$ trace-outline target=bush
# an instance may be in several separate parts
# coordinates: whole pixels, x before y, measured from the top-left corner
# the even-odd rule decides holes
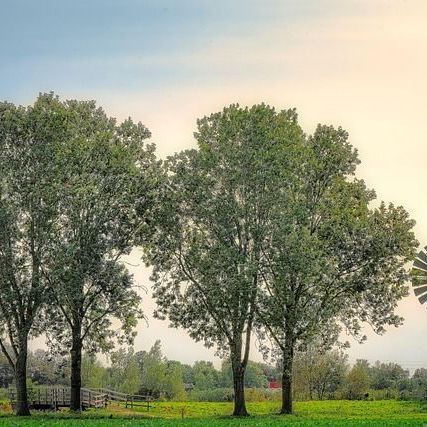
[[[191,401],[216,402],[226,402],[233,401],[233,389],[229,388],[214,388],[216,389],[200,390],[193,390],[188,393],[188,400]]]
[[[281,389],[256,388],[247,388],[245,391],[245,396],[247,401],[250,402],[273,401],[277,401],[281,400]]]
[[[0,401],[7,401],[9,398],[9,394],[7,389],[5,388],[0,388]]]
[[[200,390],[193,390],[188,393],[188,400],[191,401],[218,402],[228,402],[233,401],[234,394],[232,388],[214,388],[216,389]],[[245,388],[245,395],[246,401],[251,402],[273,401],[277,401],[281,399],[281,389],[253,388]]]
[[[368,391],[369,399],[370,400],[394,400],[399,398],[400,397],[400,393],[397,389],[389,388],[379,390],[375,389],[371,389]]]

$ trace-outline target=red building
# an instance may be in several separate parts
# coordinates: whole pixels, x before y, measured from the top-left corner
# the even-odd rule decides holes
[[[281,385],[279,381],[277,380],[270,380],[269,383],[268,388],[271,389],[277,389],[281,388]]]

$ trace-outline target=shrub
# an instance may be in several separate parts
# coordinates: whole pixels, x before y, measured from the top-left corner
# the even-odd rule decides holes
[[[188,399],[191,401],[218,402],[225,402],[233,400],[233,390],[230,388],[214,388],[216,389],[200,390],[193,390],[189,392]]]

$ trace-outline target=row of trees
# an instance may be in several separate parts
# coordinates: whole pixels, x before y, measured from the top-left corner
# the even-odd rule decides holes
[[[142,351],[136,352],[132,349],[113,352],[111,356],[111,366],[107,368],[103,367],[96,359],[88,357],[84,358],[83,383],[88,387],[104,387],[108,386],[125,393],[142,394],[149,393],[164,398],[174,400],[181,400],[187,398],[186,391],[201,391],[232,387],[232,373],[230,361],[226,360],[222,362],[221,370],[217,370],[211,362],[203,361],[197,361],[192,365],[184,364],[178,361],[166,359],[161,352],[160,341],[157,341],[148,352]],[[250,361],[245,381],[245,387],[268,387],[268,373],[277,374],[276,368]]]
[[[149,393],[162,399],[177,400],[229,400],[232,396],[231,388],[233,383],[231,364],[228,359],[224,360],[219,370],[210,362],[198,361],[191,365],[168,359],[162,354],[160,340],[156,342],[150,350],[135,352],[132,348],[119,350],[111,353],[108,367],[91,354],[84,354],[82,361],[82,383],[84,387],[97,388],[108,388],[131,394],[144,394]],[[371,365],[365,360],[358,360],[350,367],[346,353],[338,350],[324,351],[315,347],[311,347],[304,352],[296,352],[293,372],[295,385],[293,393],[297,400],[350,399],[373,399],[396,398],[411,399],[424,398],[427,385],[427,368],[417,368],[412,375],[397,363],[383,363],[378,361]],[[55,355],[45,350],[39,349],[28,354],[28,377],[34,385],[70,385],[70,359],[66,356]],[[276,399],[279,391],[274,389],[268,390],[269,381],[275,381],[280,375],[280,367],[249,361],[245,377],[245,387],[251,389],[251,399]],[[0,374],[0,383],[6,388],[14,379],[9,370],[1,369]],[[3,368],[6,359],[0,357]]]
[[[157,302],[156,316],[169,319],[172,325],[186,329],[193,338],[230,355],[234,381],[234,415],[245,416],[244,379],[253,333],[257,333],[267,355],[272,347],[282,366],[282,413],[292,413],[292,382],[294,353],[314,341],[320,341],[327,347],[336,340],[343,329],[362,341],[361,324],[367,321],[378,334],[384,332],[384,325],[399,325],[402,320],[394,311],[398,301],[407,293],[405,264],[413,257],[417,243],[412,232],[414,223],[402,207],[380,203],[374,208],[375,193],[354,175],[358,160],[357,151],[352,147],[344,130],[321,125],[308,137],[300,127],[295,110],[276,111],[262,103],[246,109],[233,105],[198,121],[195,136],[199,149],[183,151],[168,159],[164,166],[167,171],[152,242],[146,249],[145,258],[153,268],[154,295]]]
[[[292,378],[294,353],[315,340],[327,347],[336,341],[343,328],[360,340],[361,323],[368,321],[379,334],[386,325],[399,325],[403,319],[393,313],[398,300],[407,293],[405,263],[413,257],[417,244],[412,232],[414,223],[403,208],[382,203],[373,209],[375,194],[353,175],[359,160],[345,130],[319,125],[311,137],[303,133],[294,110],[277,111],[263,104],[248,109],[233,105],[198,121],[197,149],[181,152],[162,162],[156,160],[153,146],[145,142],[151,134],[142,124],[127,120],[119,125],[92,102],[61,101],[52,94],[41,95],[33,106],[26,108],[0,103],[0,280],[1,348],[15,372],[18,393],[17,414],[28,415],[26,384],[27,339],[44,331],[52,345],[71,353],[71,410],[80,409],[82,349],[110,351],[116,342],[132,341],[137,320],[141,315],[139,296],[121,258],[136,246],[143,246],[145,263],[153,268],[152,280],[157,307],[155,315],[187,330],[191,336],[230,358],[233,376],[234,415],[247,415],[243,388],[253,333],[257,334],[265,352],[281,359],[283,391],[282,413],[292,413]],[[113,327],[113,317],[122,322],[120,331]]]

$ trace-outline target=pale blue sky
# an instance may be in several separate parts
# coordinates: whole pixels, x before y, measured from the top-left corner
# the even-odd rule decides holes
[[[255,48],[260,48],[257,38],[261,35],[266,48],[278,42],[271,30],[288,31],[281,49],[296,43],[296,38],[291,29],[299,23],[316,18],[336,15],[340,8],[345,13],[363,14],[366,6],[356,7],[357,1],[347,1],[344,9],[339,1],[277,0],[256,1],[252,0],[219,1],[205,0],[198,1],[184,0],[72,0],[2,0],[0,20],[0,47],[1,51],[0,92],[3,97],[19,100],[26,99],[41,90],[55,90],[61,93],[103,90],[130,91],[178,86],[196,82],[204,84],[225,75],[239,77],[242,70],[228,67],[223,63],[212,66],[211,61],[196,60],[183,62],[180,58],[189,58],[201,52],[208,54],[229,41],[245,39],[255,41]],[[246,70],[246,75],[254,78],[276,72],[261,60]],[[240,55],[252,54],[246,49]]]
[[[264,101],[280,108],[297,107],[303,125],[308,132],[319,122],[343,126],[349,131],[352,142],[359,150],[362,163],[357,174],[377,191],[379,198],[403,204],[417,221],[416,234],[421,243],[427,244],[427,200],[425,194],[427,146],[427,126],[425,101],[427,97],[427,2],[423,0],[175,0],[0,0],[0,99],[25,104],[31,103],[40,92],[53,90],[64,98],[96,99],[110,114],[121,119],[131,116],[149,126],[161,157],[192,145],[196,118],[217,110],[230,103],[251,104]],[[353,345],[349,353],[352,358],[392,360],[413,368],[422,363],[427,367],[427,312],[411,294],[397,309],[407,320],[403,327],[391,330],[383,337],[371,336],[363,346]],[[149,329],[142,323],[137,341],[137,348],[148,348],[159,336],[163,341],[167,357],[188,361],[213,358],[213,352],[195,343],[183,332],[168,329],[166,323],[150,319]],[[131,269],[140,282],[147,284],[148,273],[141,266]],[[145,296],[144,308],[149,315],[154,303]],[[131,263],[137,263],[138,255],[133,255]]]

